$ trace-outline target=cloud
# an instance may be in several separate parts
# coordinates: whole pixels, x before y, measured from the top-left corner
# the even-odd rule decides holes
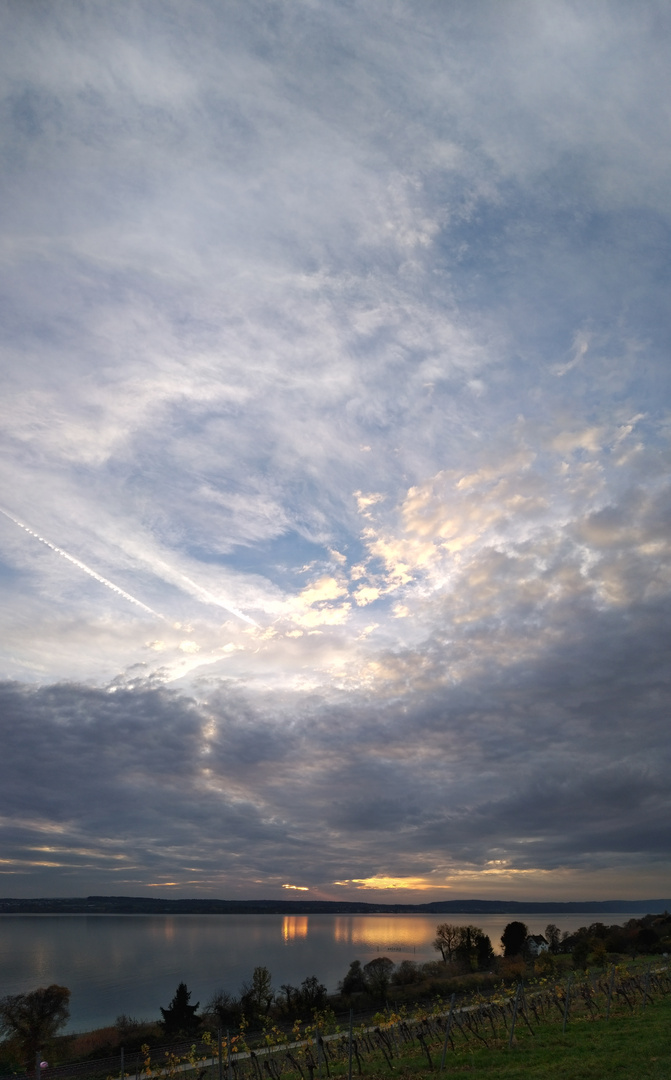
[[[668,685],[660,643],[668,637],[669,560],[668,143],[666,128],[668,17],[657,4],[579,6],[570,0],[496,5],[283,3],[130,4],[124,21],[108,6],[82,13],[67,0],[58,6],[10,4],[2,44],[3,207],[0,211],[0,300],[3,312],[3,421],[0,442],[0,658],[8,747],[3,870],[37,891],[130,891],[164,880],[207,890],[338,889],[459,889],[600,890],[639,880],[661,892]]]
[[[199,890],[243,894],[259,880],[279,889],[296,878],[321,895],[330,895],[333,881],[370,889],[462,889],[464,874],[481,875],[479,890],[492,894],[502,880],[519,881],[514,875],[561,875],[636,865],[663,867],[668,848],[668,749],[664,719],[670,693],[658,607],[650,602],[625,627],[615,610],[583,614],[580,637],[572,621],[535,652],[534,663],[502,657],[470,678],[450,679],[447,645],[435,639],[407,657],[405,681],[386,701],[379,684],[374,697],[365,689],[304,700],[295,693],[246,698],[233,688],[216,690],[205,705],[159,688],[85,689],[74,684],[30,689],[14,683],[3,686],[3,714],[8,722],[3,784],[10,812],[3,819],[4,853],[28,889],[89,880],[102,889],[142,888],[159,873],[178,881],[186,869]],[[398,669],[401,656],[387,660]]]

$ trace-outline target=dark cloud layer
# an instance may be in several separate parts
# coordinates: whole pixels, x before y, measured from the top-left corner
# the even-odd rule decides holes
[[[116,891],[160,881],[191,882],[191,887],[259,894],[293,879],[332,896],[335,881],[384,876],[409,879],[438,872],[449,883],[455,870],[497,873],[505,890],[521,871],[576,871],[666,863],[670,840],[668,715],[671,688],[659,610],[642,607],[636,617],[594,613],[526,670],[524,665],[487,673],[457,687],[439,679],[432,694],[410,693],[407,701],[370,702],[352,692],[335,701],[288,699],[256,707],[225,686],[205,705],[161,688],[101,689],[64,684],[34,689],[11,682],[2,685],[5,867],[23,887],[77,891],[85,880]]]

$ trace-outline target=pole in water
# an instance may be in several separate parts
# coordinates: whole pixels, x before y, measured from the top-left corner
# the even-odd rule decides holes
[[[352,1008],[350,1009],[349,1026],[348,1049],[348,1080],[352,1080],[352,1038],[353,1016]]]
[[[450,1031],[453,1013],[455,1001],[455,994],[453,993],[451,997],[450,1008],[446,1028],[441,1060],[440,1067],[440,1072],[444,1069],[448,1045],[449,1041]]]

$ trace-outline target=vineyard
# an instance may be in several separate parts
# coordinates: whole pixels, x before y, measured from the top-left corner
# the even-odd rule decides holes
[[[316,1015],[314,1024],[296,1023],[290,1033],[271,1026],[261,1034],[219,1032],[190,1046],[148,1049],[128,1057],[48,1070],[42,1080],[64,1080],[68,1077],[107,1080],[159,1077],[172,1080],[188,1072],[198,1080],[347,1080],[358,1077],[411,1076],[473,1069],[476,1059],[498,1055],[498,1075],[507,1075],[512,1057],[551,1045],[553,1061],[570,1052],[577,1034],[582,1039],[590,1028],[592,1043],[597,1032],[615,1045],[616,1035],[647,1015],[652,1006],[671,1004],[671,975],[667,965],[635,971],[619,966],[600,973],[574,973],[560,983],[550,978],[500,989],[495,995],[463,1002],[436,1000],[428,1007],[380,1013],[356,1023],[352,1016],[340,1022],[329,1010]]]
[[[671,977],[666,969],[636,974],[614,968],[607,975],[571,977],[562,985],[547,981],[525,990],[521,984],[488,1000],[475,1001],[456,1009],[454,999],[446,1010],[444,1001],[436,1001],[432,1009],[418,1009],[411,1015],[376,1015],[374,1025],[349,1026],[345,1031],[330,1032],[316,1027],[304,1033],[310,1037],[291,1047],[276,1046],[222,1055],[222,1067],[216,1071],[230,1080],[312,1080],[317,1076],[334,1077],[378,1076],[384,1073],[442,1072],[469,1058],[476,1047],[509,1052],[553,1025],[565,1036],[569,1025],[632,1015],[671,992]]]

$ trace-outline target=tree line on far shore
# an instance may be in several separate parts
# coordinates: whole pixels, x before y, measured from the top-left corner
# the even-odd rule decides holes
[[[141,1021],[121,1014],[113,1026],[81,1036],[58,1036],[69,1019],[70,989],[55,985],[0,999],[0,1072],[14,1071],[11,1064],[33,1070],[36,1053],[56,1052],[57,1057],[98,1057],[121,1046],[139,1049],[141,1043],[195,1036],[204,1031],[260,1030],[273,1024],[286,1025],[353,1008],[362,1012],[391,1002],[395,1005],[476,988],[492,989],[502,981],[535,974],[558,973],[573,967],[599,967],[623,956],[671,953],[671,913],[631,919],[622,926],[607,926],[597,921],[570,934],[549,923],[543,935],[530,935],[524,922],[508,922],[501,937],[502,955],[495,955],[490,939],[479,926],[442,923],[437,928],[433,946],[442,959],[423,963],[406,960],[397,965],[387,957],[379,956],[366,963],[354,959],[333,995],[313,974],[296,986],[286,983],[274,989],[270,970],[258,965],[236,995],[224,989],[218,990],[199,1013],[200,1002],[191,1005],[191,993],[182,981],[168,1006],[160,1008],[161,1021]]]

